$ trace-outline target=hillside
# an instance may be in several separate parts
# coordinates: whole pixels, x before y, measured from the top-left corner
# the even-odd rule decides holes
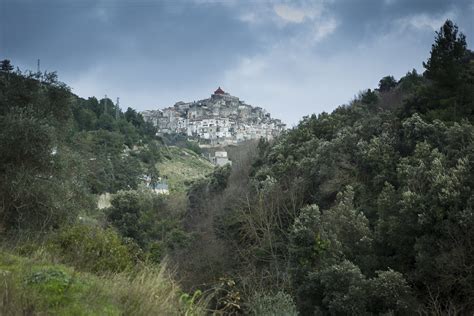
[[[155,165],[159,171],[162,178],[166,179],[167,182],[171,191],[185,192],[186,190],[193,181],[204,178],[207,174],[211,173],[214,167],[210,162],[198,154],[191,150],[174,146],[166,146],[163,151],[163,159]]]

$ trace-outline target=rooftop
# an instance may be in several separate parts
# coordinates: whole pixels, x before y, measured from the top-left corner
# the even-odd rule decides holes
[[[214,93],[214,94],[218,94],[222,95],[226,93],[219,87],[218,88]]]

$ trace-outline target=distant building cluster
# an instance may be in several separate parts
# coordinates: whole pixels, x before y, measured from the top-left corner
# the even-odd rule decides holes
[[[223,146],[232,144],[236,144],[243,141],[263,138],[269,140],[279,135],[285,128],[285,124],[278,119],[271,118],[270,113],[259,107],[254,107],[225,92],[220,87],[207,99],[188,103],[182,102],[178,102],[174,106],[166,108],[162,110],[149,110],[141,113],[146,121],[152,122],[158,129],[158,134],[170,134],[177,133],[186,135],[190,138],[198,141],[201,146]]]

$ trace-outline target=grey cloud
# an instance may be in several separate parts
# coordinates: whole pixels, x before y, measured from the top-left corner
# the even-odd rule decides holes
[[[37,57],[42,60],[43,69],[58,70],[60,77],[72,86],[75,92],[83,96],[119,95],[124,105],[131,105],[139,109],[169,105],[178,100],[192,100],[206,97],[215,86],[225,84],[227,89],[243,98],[257,103],[293,122],[305,114],[327,110],[350,99],[359,89],[373,87],[382,75],[391,74],[399,76],[414,67],[419,67],[428,54],[434,35],[432,28],[416,27],[441,18],[447,12],[453,12],[462,31],[467,33],[469,43],[474,41],[473,15],[472,2],[467,0],[357,0],[300,0],[296,1],[276,0],[261,1],[247,0],[80,0],[0,0],[0,10],[5,13],[0,21],[0,58],[9,58],[17,65],[34,69]],[[273,8],[278,4],[301,10],[307,9],[303,17],[290,10],[290,21],[285,21]],[[290,110],[286,107],[291,100],[298,100],[298,104]]]

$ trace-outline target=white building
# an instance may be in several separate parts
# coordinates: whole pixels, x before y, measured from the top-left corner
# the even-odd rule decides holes
[[[227,164],[229,164],[231,165],[232,163],[228,158],[227,152],[225,151],[216,151],[213,157],[210,159],[213,164],[217,166],[223,166]]]
[[[259,107],[253,107],[245,103],[238,98],[225,92],[220,87],[207,99],[188,103],[182,102],[178,102],[172,107],[156,111],[146,111],[142,112],[144,119],[153,123],[158,129],[159,134],[167,134],[177,133],[185,135],[191,139],[197,140],[200,145],[213,146],[218,146],[226,144],[236,144],[243,141],[264,138],[268,140],[278,135],[285,129],[285,125],[280,120],[271,118],[269,113]]]

